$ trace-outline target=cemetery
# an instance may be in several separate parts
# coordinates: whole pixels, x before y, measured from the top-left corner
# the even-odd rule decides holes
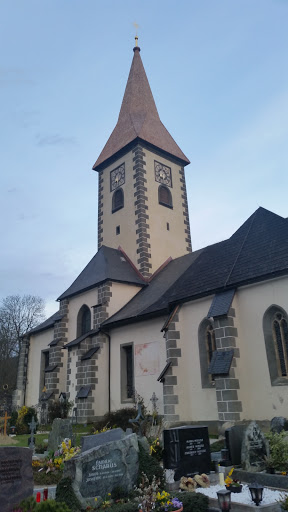
[[[218,439],[210,433],[206,425],[184,425],[167,429],[161,417],[156,414],[150,415],[140,401],[135,407],[112,413],[93,426],[77,424],[72,418],[55,418],[51,424],[41,426],[36,411],[31,408],[16,411],[8,411],[1,417],[0,456],[0,488],[1,512],[55,511],[70,512],[90,512],[105,510],[113,512],[149,512],[153,510],[161,512],[201,512],[221,510],[231,510],[235,512],[258,510],[275,512],[288,509],[288,433],[286,418],[272,418],[269,432],[264,433],[256,422],[223,425]]]

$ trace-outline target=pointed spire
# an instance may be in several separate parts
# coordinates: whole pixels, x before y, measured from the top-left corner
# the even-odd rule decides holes
[[[111,158],[133,141],[138,138],[150,144],[179,159],[183,165],[187,165],[189,161],[161,122],[145,71],[140,54],[140,48],[138,45],[138,35],[135,39],[134,55],[120,111],[117,123],[112,133],[105,146],[93,167],[94,170],[98,170],[103,167],[104,162]]]

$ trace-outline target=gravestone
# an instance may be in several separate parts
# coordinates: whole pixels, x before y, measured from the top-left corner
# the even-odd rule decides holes
[[[229,458],[233,466],[241,464],[241,456],[242,444],[245,431],[247,427],[246,425],[235,425],[225,430],[225,439],[227,448],[229,451]]]
[[[0,447],[0,508],[1,512],[9,512],[22,500],[32,495],[34,482],[33,483],[32,460],[32,451],[28,448],[6,447]]]
[[[56,418],[58,419],[54,419],[51,432],[49,433],[48,444],[48,451],[56,451],[65,438],[71,439],[71,443],[73,446],[73,437],[72,424],[70,419],[62,419]]]
[[[86,436],[81,437],[81,452],[83,452],[96,447],[107,443],[111,441],[121,440],[125,435],[124,431],[120,428],[115,428],[102,433]]]
[[[288,422],[286,418],[282,417],[273,417],[270,424],[270,430],[274,433],[279,433],[284,430],[287,431],[288,429]]]
[[[241,457],[241,463],[244,470],[253,472],[262,471],[265,467],[265,457],[269,455],[269,450],[268,443],[263,433],[260,429],[256,422],[251,422],[245,430],[242,444]]]
[[[122,487],[125,492],[129,492],[135,486],[137,479],[139,466],[138,459],[139,448],[136,434],[131,434],[120,439],[112,441],[90,449],[77,455],[65,463],[64,472],[64,477],[70,477],[73,482],[73,490],[85,509],[88,503],[95,504],[94,498],[101,496],[103,499],[107,494],[112,492],[115,487]]]
[[[163,431],[164,441],[164,467],[167,469],[174,469],[175,473],[174,477],[175,481],[180,480],[181,476],[189,477],[199,473],[210,473],[211,463],[210,447],[208,430],[208,426],[183,426],[183,427],[168,429]]]

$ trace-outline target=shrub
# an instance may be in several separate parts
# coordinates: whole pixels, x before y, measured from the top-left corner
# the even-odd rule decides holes
[[[137,485],[139,486],[141,482],[142,473],[145,473],[150,483],[151,483],[154,475],[159,482],[159,486],[162,490],[164,487],[165,479],[164,475],[164,471],[162,467],[159,462],[148,453],[147,452],[140,443],[138,443],[139,449],[139,473]]]
[[[186,512],[207,512],[209,508],[209,498],[201,493],[196,493],[184,492],[174,493],[173,491],[173,497],[177,497],[183,504],[183,510]]]
[[[120,486],[116,486],[111,492],[111,498],[114,502],[115,501],[126,498],[128,495],[128,493]]]
[[[270,432],[265,436],[269,441],[270,452],[269,463],[270,466],[279,471],[288,471],[288,449],[287,432],[283,431],[278,434]]]
[[[48,447],[48,443],[46,442],[47,443],[41,442],[43,443],[39,443],[37,444],[36,442],[35,450],[37,454],[43,454],[46,450],[47,452]]]
[[[65,503],[57,503],[53,500],[48,500],[44,502],[36,503],[35,497],[29,497],[29,498],[22,500],[18,507],[13,509],[13,512],[35,512],[33,511],[42,512],[71,512],[69,508],[67,507]]]
[[[74,402],[72,401],[67,400],[61,401],[58,399],[53,401],[49,402],[48,409],[49,423],[52,423],[54,419],[58,418],[65,419],[67,418],[69,413],[73,406]]]
[[[77,512],[81,509],[81,505],[79,501],[74,492],[72,485],[72,479],[68,477],[64,478],[62,478],[62,479],[58,484],[56,490],[56,496],[55,498],[57,502],[63,502],[70,508],[71,512]]]
[[[33,416],[35,420],[37,423],[37,414],[36,410],[32,407],[22,406],[18,413],[18,417],[16,423],[17,434],[28,434],[30,433],[30,429],[29,424],[32,420]]]
[[[135,431],[137,430],[137,426],[136,429],[133,424],[129,423],[129,419],[136,417],[137,414],[134,408],[124,408],[115,411],[106,413],[102,419],[93,424],[95,430],[100,431],[105,427],[112,428],[117,427],[122,428],[125,432],[126,428],[131,428]]]

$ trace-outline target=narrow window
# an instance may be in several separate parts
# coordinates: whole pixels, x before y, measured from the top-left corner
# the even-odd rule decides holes
[[[83,305],[80,309],[78,313],[77,320],[77,337],[78,337],[86,333],[91,330],[91,313],[90,309],[87,305]]]
[[[134,384],[134,374],[133,351],[133,343],[128,345],[122,345],[120,349],[121,351],[120,355],[121,357],[121,401],[129,400],[133,400]]]
[[[120,226],[116,226],[116,235],[119,235],[120,233]]]
[[[288,333],[287,322],[286,320],[281,312],[277,312],[274,317],[272,329],[273,333],[274,342],[276,346],[276,351],[278,360],[279,370],[279,375],[283,377],[287,377],[288,361]]]
[[[169,231],[170,230],[170,226],[168,222],[167,223],[167,230]]]
[[[113,213],[124,207],[124,193],[122,188],[117,188],[113,194],[112,199],[112,213]]]
[[[172,196],[170,189],[167,187],[163,185],[160,185],[158,189],[158,200],[160,205],[173,209]]]
[[[265,313],[263,317],[263,328],[266,350],[268,367],[269,369],[271,384],[272,386],[283,385],[288,385],[288,318],[287,314],[280,306],[272,305]]]
[[[202,387],[207,388],[214,386],[213,380],[214,380],[208,372],[208,370],[212,357],[213,353],[216,349],[216,342],[214,328],[213,324],[209,319],[205,319],[199,324],[198,335],[198,342],[200,362],[201,375]]]

